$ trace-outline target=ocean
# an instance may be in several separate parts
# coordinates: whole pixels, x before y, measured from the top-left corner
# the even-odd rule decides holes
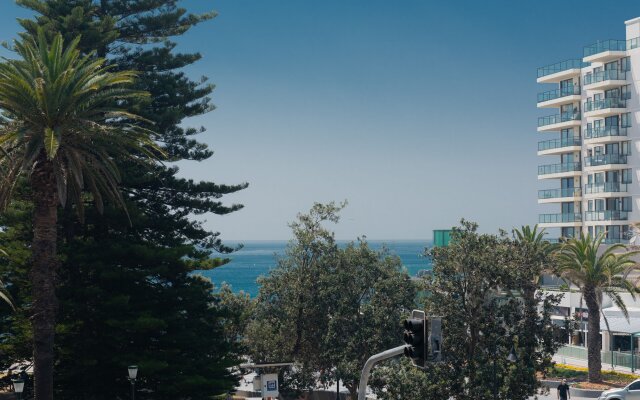
[[[269,270],[275,267],[275,255],[283,255],[288,241],[244,241],[242,249],[230,255],[231,262],[223,266],[210,271],[201,271],[197,273],[211,279],[217,288],[223,283],[229,284],[234,292],[244,291],[253,297],[257,295],[259,287],[256,280],[259,276],[268,274]],[[420,270],[431,270],[430,260],[422,255],[425,248],[430,246],[430,241],[398,241],[394,240],[380,241],[371,241],[367,241],[372,249],[379,249],[386,246],[391,254],[399,256],[403,264],[411,275],[415,276]],[[234,246],[239,243],[225,242],[226,245]],[[341,246],[349,242],[343,241],[338,241]]]

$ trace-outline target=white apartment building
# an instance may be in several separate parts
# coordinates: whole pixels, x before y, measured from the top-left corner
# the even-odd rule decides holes
[[[551,231],[559,230],[558,237],[570,237],[585,233],[598,234],[605,231],[607,243],[628,242],[631,235],[631,224],[640,221],[640,17],[626,21],[626,40],[604,40],[584,47],[582,58],[569,60],[538,68],[537,82],[548,87],[538,95],[537,107],[554,112],[538,119],[538,133],[546,137],[538,143],[538,155],[544,159],[538,169],[538,178],[546,188],[539,190],[538,202],[549,206],[549,213],[539,214],[539,225]]]
[[[538,202],[549,208],[548,213],[539,214],[539,226],[551,232],[558,230],[556,238],[578,236],[582,233],[596,235],[605,232],[605,243],[629,243],[632,233],[632,224],[640,221],[640,17],[625,22],[627,37],[623,40],[604,40],[584,47],[582,57],[538,68],[537,82],[548,86],[538,95],[537,107],[549,111],[548,115],[538,118],[538,133],[545,136],[538,144],[538,154],[543,160],[538,168],[538,178],[543,188],[538,193]],[[603,362],[640,371],[640,300],[624,294],[624,300],[630,312],[630,320],[626,319],[608,298],[603,299],[603,313],[607,321],[601,316],[602,339]],[[558,325],[566,324],[567,318],[574,318],[574,334],[566,339],[568,345],[562,348],[557,355],[562,361],[586,359],[585,343],[588,337],[586,318],[587,310],[579,292],[568,287],[560,288],[547,286],[546,290],[553,293],[562,293],[563,297],[553,318]],[[547,283],[558,285],[563,282],[556,281]]]

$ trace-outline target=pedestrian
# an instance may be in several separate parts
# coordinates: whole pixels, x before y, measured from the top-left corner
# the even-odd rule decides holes
[[[561,384],[558,386],[557,391],[558,399],[561,400],[565,400],[570,399],[570,388],[567,384],[565,379],[562,379]]]

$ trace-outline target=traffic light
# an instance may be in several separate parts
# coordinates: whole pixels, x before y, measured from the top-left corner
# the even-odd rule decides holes
[[[426,317],[424,312],[419,310],[413,310],[411,318],[406,319],[404,322],[404,340],[407,345],[404,350],[404,355],[412,360],[413,364],[418,367],[423,368],[426,366],[427,342],[427,338]]]
[[[412,360],[413,364],[420,368],[425,368],[428,362],[440,362],[443,360],[442,349],[442,321],[441,317],[427,317],[423,311],[413,309],[411,317],[404,321],[404,340],[407,345],[404,350],[404,355]]]

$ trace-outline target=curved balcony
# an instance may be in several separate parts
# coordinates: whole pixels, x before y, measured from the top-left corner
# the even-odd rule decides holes
[[[541,117],[538,118],[538,131],[554,131],[559,130],[570,127],[577,126],[581,126],[581,117],[580,113],[576,111],[577,112],[569,112],[547,116]]]
[[[585,221],[624,221],[628,220],[628,211],[608,210],[603,211],[595,211],[585,212]]]
[[[576,171],[578,176],[581,170],[581,163],[577,162],[570,163],[564,163],[556,164],[542,165],[538,167],[538,175],[545,175],[560,174],[569,173],[572,175],[576,173]]]
[[[612,126],[607,126],[603,127],[587,129],[584,132],[584,139],[587,140],[598,139],[602,138],[603,139],[619,140],[618,137],[623,136],[627,136],[627,132],[628,128],[624,127]],[[607,141],[603,140],[601,141]]]
[[[538,198],[540,203],[546,203],[562,201],[561,199],[566,199],[581,198],[582,194],[581,188],[577,187],[572,188],[551,189],[541,190],[538,191]]]
[[[571,85],[567,87],[543,92],[538,94],[537,98],[538,108],[551,107],[557,107],[563,104],[571,103],[580,100],[581,89],[579,85]]]
[[[619,114],[625,112],[627,101],[619,97],[612,97],[599,100],[592,101],[588,101],[584,102],[584,109],[585,117],[605,117],[611,115]]]
[[[589,167],[609,165],[620,164],[627,164],[627,155],[623,154],[601,154],[603,155],[598,155],[590,157],[585,157],[584,162],[585,160],[585,167]]]
[[[569,223],[582,222],[582,215],[579,213],[560,213],[556,214],[539,214],[539,223],[548,224]]]
[[[586,63],[579,59],[572,59],[542,67],[537,69],[537,83],[552,83],[561,81],[580,74],[581,68],[588,67],[590,63]]]
[[[628,183],[610,182],[606,182],[604,183],[600,183],[586,184],[584,191],[585,195],[593,194],[614,193],[623,193],[628,191]]]
[[[538,155],[544,155],[557,154],[566,152],[579,151],[582,142],[580,136],[576,136],[568,138],[547,140],[538,142]]]

